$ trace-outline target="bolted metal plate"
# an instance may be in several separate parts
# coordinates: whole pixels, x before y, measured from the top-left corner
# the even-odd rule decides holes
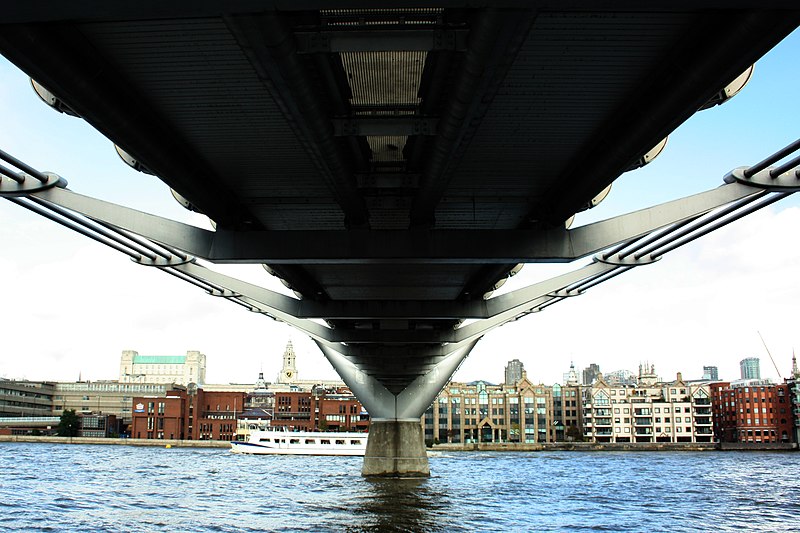
[[[599,262],[612,265],[623,266],[634,266],[645,265],[654,263],[660,259],[660,257],[654,259],[646,255],[641,258],[637,259],[632,255],[621,259],[619,258],[618,253],[605,259],[601,254],[597,254],[594,259]]]
[[[67,184],[66,180],[54,173],[48,172],[42,172],[47,177],[47,181],[43,183],[36,178],[24,172],[17,172],[18,176],[25,178],[23,182],[19,183],[12,179],[5,176],[0,176],[0,196],[23,196],[51,188],[55,186],[66,188]]]
[[[235,298],[241,296],[241,294],[228,290],[221,290],[213,289],[206,292],[210,295],[218,297],[227,298]]]
[[[732,183],[736,182],[763,189],[785,192],[793,192],[800,191],[800,168],[795,167],[779,175],[773,177],[769,173],[776,167],[769,167],[759,172],[748,178],[744,173],[747,167],[740,167],[733,170],[723,178],[726,183]]]
[[[146,266],[161,267],[168,267],[182,265],[196,261],[194,257],[187,257],[186,259],[182,259],[178,256],[174,256],[170,259],[166,259],[162,257],[157,257],[155,261],[143,256],[139,261],[131,257],[132,262]]]

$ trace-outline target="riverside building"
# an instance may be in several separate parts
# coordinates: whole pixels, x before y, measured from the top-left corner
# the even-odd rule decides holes
[[[641,366],[637,384],[633,386],[607,382],[601,373],[593,385],[585,389],[583,398],[584,434],[587,441],[595,442],[711,442],[713,436],[712,409],[709,386],[704,383],[684,383],[680,372],[675,381],[665,383],[658,380],[653,365]]]
[[[0,417],[38,417],[51,415],[52,403],[55,388],[55,384],[49,382],[17,381],[0,378]]]
[[[577,385],[535,385],[529,381],[523,369],[521,379],[513,384],[496,385],[482,381],[466,383],[452,382],[445,387],[422,418],[422,423],[426,441],[430,443],[461,443],[498,442],[521,443],[553,442],[581,438],[581,387]]]
[[[164,395],[173,385],[154,383],[122,383],[115,381],[96,381],[94,382],[63,382],[55,383],[51,405],[52,415],[61,415],[64,410],[73,409],[78,414],[83,416],[91,414],[113,415],[119,420],[124,434],[128,425],[132,420],[133,396],[150,395]]]
[[[239,392],[206,392],[191,385],[187,387],[173,387],[162,396],[138,396],[133,399],[134,408],[130,435],[135,438],[151,439],[222,440],[227,441],[234,440],[236,434],[237,418],[244,408],[246,394]]]
[[[790,383],[774,384],[766,380],[749,379],[732,382],[713,383],[710,385],[714,410],[714,432],[717,439],[722,442],[759,443],[792,442],[794,438],[795,418],[793,412],[794,407],[792,395],[793,389]]]

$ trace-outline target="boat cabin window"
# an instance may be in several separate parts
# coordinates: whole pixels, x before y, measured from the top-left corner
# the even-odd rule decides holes
[[[345,443],[345,441],[343,440],[336,440],[335,444],[338,445],[344,445]]]
[[[306,439],[305,442],[305,444],[315,444],[315,440],[313,439]]]
[[[290,444],[298,444],[300,443],[300,439],[290,439]]]
[[[323,445],[330,445],[331,443],[329,439],[322,439],[320,443]]]
[[[361,441],[357,439],[353,439],[355,440],[351,440],[350,443],[352,445],[360,445],[361,443]]]

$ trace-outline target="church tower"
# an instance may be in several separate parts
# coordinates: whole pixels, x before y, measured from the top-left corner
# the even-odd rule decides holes
[[[283,364],[281,372],[277,379],[278,383],[293,383],[297,380],[296,357],[291,340],[289,340],[283,355]]]

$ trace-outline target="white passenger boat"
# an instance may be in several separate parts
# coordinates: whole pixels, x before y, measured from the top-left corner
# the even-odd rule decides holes
[[[232,452],[247,454],[307,455],[330,455],[361,456],[365,455],[368,433],[346,432],[308,432],[268,431],[258,430],[251,433],[249,440],[245,441],[231,441]]]

